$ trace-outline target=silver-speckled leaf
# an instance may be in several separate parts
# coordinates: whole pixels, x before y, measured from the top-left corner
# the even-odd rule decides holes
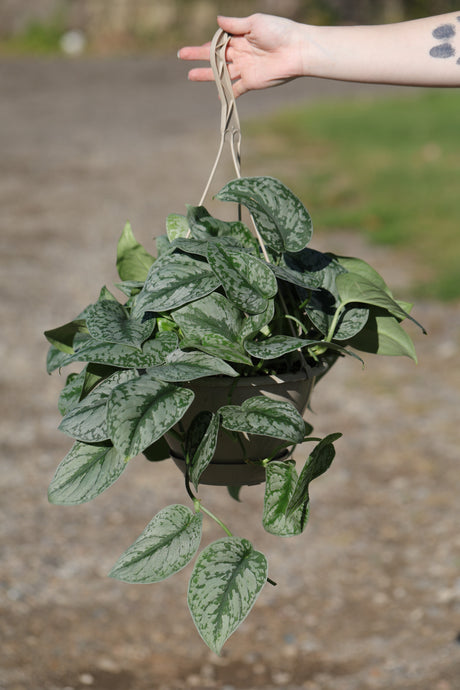
[[[199,335],[215,334],[220,335],[232,342],[241,342],[241,331],[243,324],[244,316],[238,308],[222,295],[215,293],[187,305],[175,311],[172,315],[175,321],[180,327],[186,338],[193,338]]]
[[[269,300],[267,309],[261,313],[247,316],[244,320],[241,332],[241,337],[243,341],[247,338],[253,337],[273,319],[274,313],[274,300]]]
[[[153,583],[161,581],[184,568],[194,556],[200,544],[202,531],[202,514],[193,512],[186,506],[175,504],[167,507],[160,511],[151,521],[138,538],[119,559],[110,572],[111,577],[130,583]]]
[[[305,347],[321,343],[323,341],[311,340],[290,336],[279,335],[271,337],[259,342],[245,341],[245,350],[251,355],[259,359],[272,359],[280,357],[286,354]]]
[[[126,463],[122,455],[111,446],[88,445],[77,441],[58,467],[49,487],[48,498],[51,503],[63,505],[72,505],[84,503],[96,497],[115,482],[126,467]]]
[[[310,215],[301,202],[283,183],[273,177],[245,177],[230,182],[215,196],[220,200],[241,203],[246,206],[253,216],[257,227],[266,245],[278,252],[297,252],[305,248],[312,236],[312,223]]]
[[[58,402],[58,409],[63,416],[67,414],[79,401],[85,381],[86,375],[86,366],[79,374],[73,373],[68,376],[66,380],[66,383],[60,394]]]
[[[123,344],[101,343],[91,340],[75,352],[63,365],[78,361],[100,363],[125,368],[146,368],[163,364],[168,354],[177,348],[178,340],[177,335],[172,332],[164,332],[159,334],[153,339],[146,341],[140,350]]]
[[[130,224],[127,222],[118,243],[117,248],[117,268],[119,276],[122,281],[144,281],[152,264],[155,260],[135,238]]]
[[[237,372],[228,364],[220,358],[201,352],[184,352],[180,350],[176,350],[168,356],[164,364],[153,368],[148,369],[148,373],[159,380],[172,382],[189,381],[204,377],[216,375],[237,376]]]
[[[219,426],[219,416],[210,412],[203,410],[193,419],[187,432],[185,446],[185,452],[189,468],[189,473],[190,479],[196,488],[198,488],[200,478],[202,474],[212,460],[216,449]]]
[[[277,281],[272,271],[267,264],[244,250],[227,247],[220,243],[209,243],[207,253],[208,261],[213,270],[219,278],[227,296],[239,309],[250,314],[258,314],[264,312],[268,306],[268,299],[273,298],[277,291]]]
[[[104,441],[110,438],[107,425],[107,404],[112,391],[120,384],[138,377],[137,370],[120,370],[111,375],[90,392],[86,397],[75,405],[70,410],[63,418],[58,429],[77,440],[87,443],[95,443]]]
[[[307,508],[309,503],[309,483],[325,472],[330,466],[335,456],[334,442],[343,435],[340,433],[335,433],[327,436],[320,441],[314,448],[307,460],[301,472],[296,486],[289,501],[287,508],[287,515],[293,515],[298,509]]]
[[[86,322],[91,336],[94,340],[111,343],[128,345],[140,349],[141,345],[152,334],[155,324],[155,319],[150,319],[143,321],[130,317],[126,309],[120,303],[110,300],[102,300],[90,306],[88,310]]]
[[[215,290],[220,285],[220,281],[207,263],[183,254],[168,254],[155,262],[151,269],[141,292],[137,295],[133,310],[133,317],[141,318],[146,311],[160,312],[178,308],[187,303],[201,298]]]
[[[194,622],[201,636],[210,649],[219,654],[225,642],[244,620],[252,608],[266,581],[268,567],[266,558],[262,553],[255,551],[249,541],[235,537],[227,537],[212,543],[199,555],[191,576],[188,594],[188,604]]]
[[[294,536],[299,534],[304,530],[308,517],[308,506],[301,506],[293,513],[287,516],[287,509],[298,480],[295,464],[292,460],[283,462],[274,461],[269,463],[266,468],[266,479],[264,500],[263,525],[266,531],[277,536]]]
[[[227,361],[234,363],[239,363],[251,366],[252,362],[245,352],[242,344],[237,342],[233,342],[221,335],[214,333],[209,333],[193,338],[188,339],[182,342],[182,348],[193,348]]]
[[[145,374],[138,378],[119,385],[113,391],[108,401],[107,416],[108,431],[113,444],[126,458],[131,458],[140,453],[157,440],[176,423],[180,420],[193,401],[195,395],[191,390],[156,380]]]
[[[339,306],[338,295],[336,299],[331,292],[321,289],[312,293],[306,311],[309,318],[320,332],[327,335],[332,324],[335,312]],[[363,329],[368,319],[369,309],[364,307],[357,307],[351,306],[344,309],[339,319],[333,335],[334,340],[347,340],[355,335]]]
[[[168,238],[171,243],[178,238],[186,237],[189,231],[189,227],[187,219],[184,215],[177,214],[169,214],[166,220],[166,226],[167,234]]]
[[[261,395],[246,399],[241,406],[231,405],[221,407],[218,411],[221,415],[223,427],[231,431],[268,436],[284,440],[295,444],[303,442],[306,427],[303,418],[294,406],[288,402],[276,401],[265,396]]]

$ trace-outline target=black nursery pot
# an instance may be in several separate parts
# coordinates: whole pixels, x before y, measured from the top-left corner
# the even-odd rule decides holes
[[[210,377],[190,382],[187,387],[194,391],[195,399],[180,423],[182,428],[176,424],[175,430],[180,432],[189,427],[194,417],[201,411],[206,410],[214,413],[222,406],[230,404],[241,405],[246,399],[258,395],[264,395],[274,400],[291,402],[301,414],[306,410],[317,377],[325,371],[323,367],[309,368],[296,373],[273,376],[243,377],[236,380],[229,377]],[[229,433],[221,429],[219,433],[216,451],[212,461],[201,476],[200,483],[218,486],[229,486],[252,485],[265,481],[265,467],[250,463],[272,456],[282,443],[279,439],[255,435],[246,436],[240,435],[244,447]],[[165,437],[175,464],[185,473],[185,462],[179,441],[173,435],[166,433]],[[279,454],[278,459],[287,457],[288,453],[284,450]]]

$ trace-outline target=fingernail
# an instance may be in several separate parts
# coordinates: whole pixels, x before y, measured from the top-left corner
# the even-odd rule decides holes
[[[181,49],[180,48],[177,52],[177,58],[180,59],[180,53]]]

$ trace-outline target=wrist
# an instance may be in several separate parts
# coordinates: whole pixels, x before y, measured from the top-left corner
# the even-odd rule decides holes
[[[301,76],[318,77],[327,77],[332,68],[333,58],[330,51],[326,47],[325,35],[327,27],[303,24],[298,26],[300,27],[300,39],[299,43],[300,47]]]

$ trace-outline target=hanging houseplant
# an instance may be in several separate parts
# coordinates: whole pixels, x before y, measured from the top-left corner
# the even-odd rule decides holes
[[[416,357],[412,340],[400,324],[410,317],[410,306],[395,299],[381,276],[363,260],[310,249],[313,222],[300,200],[280,181],[266,177],[235,178],[223,187],[215,198],[246,207],[254,223],[254,232],[241,221],[224,221],[211,216],[203,205],[189,206],[185,215],[171,214],[167,220],[167,235],[157,239],[157,258],[140,246],[127,224],[118,243],[117,262],[122,300],[103,287],[97,301],[84,309],[76,319],[45,334],[51,345],[47,360],[48,373],[80,361],[83,370],[69,375],[59,399],[60,429],[76,441],[59,466],[49,488],[49,501],[70,506],[88,501],[107,489],[122,473],[128,461],[141,454],[154,462],[173,457],[185,477],[185,490],[192,507],[177,504],[163,508],[116,563],[109,575],[130,583],[158,583],[186,566],[199,550],[203,514],[215,519],[226,535],[203,549],[197,558],[190,579],[188,602],[195,625],[208,646],[217,652],[244,619],[267,580],[267,560],[248,540],[233,535],[219,518],[211,514],[197,495],[200,483],[227,484],[234,497],[238,486],[266,481],[262,523],[267,532],[282,536],[299,535],[305,528],[309,510],[309,483],[329,468],[335,454],[334,443],[342,434],[333,433],[321,439],[312,436],[312,426],[302,418],[313,388],[336,361],[348,355],[362,361],[359,352]],[[238,160],[239,128],[224,57],[227,36],[218,31],[211,50],[223,108],[222,143],[229,132],[234,159]],[[291,451],[303,442],[310,444],[306,461],[298,473]]]

